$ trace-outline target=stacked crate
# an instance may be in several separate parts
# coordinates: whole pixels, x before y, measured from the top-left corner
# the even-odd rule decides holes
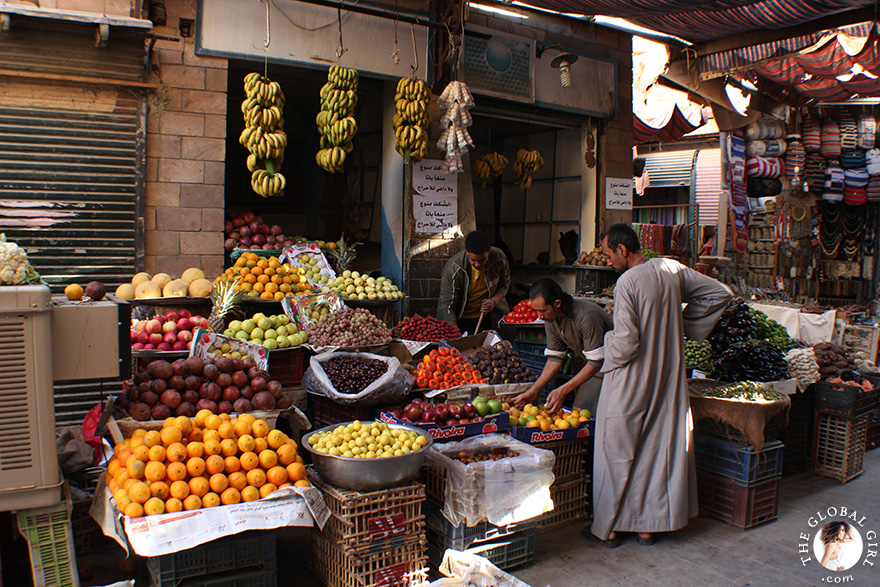
[[[697,436],[695,442],[699,506],[702,514],[725,522],[740,529],[747,529],[775,521],[777,517],[779,490],[782,469],[784,445],[777,441],[766,443],[760,451],[751,446],[740,446],[724,440],[707,436]]]
[[[329,587],[362,587],[381,585],[390,587],[415,583],[424,578],[426,559],[425,517],[423,513],[425,498],[425,487],[420,483],[371,492],[360,492],[338,488],[323,482],[313,470],[309,470],[309,479],[323,494],[331,515],[322,530],[315,533],[313,571]]]
[[[513,349],[519,356],[523,362],[536,377],[539,377],[547,361],[547,357],[544,353],[547,344],[539,344],[517,341],[512,342]],[[559,379],[559,373],[556,378],[546,385],[541,394],[542,399],[560,384]]]
[[[570,440],[542,443],[533,445],[539,448],[552,451],[555,455],[554,472],[555,480],[550,489],[555,509],[536,518],[537,532],[542,533],[586,520],[589,515],[591,488],[591,465],[588,469],[588,457],[592,452],[592,437],[584,439],[580,438]]]
[[[25,509],[17,511],[17,523],[19,531],[27,541],[34,585],[49,587],[78,587],[80,583],[74,547],[71,523],[71,503],[67,500],[56,505],[40,508]]]
[[[816,416],[812,468],[814,474],[832,478],[845,483],[861,475],[863,471],[863,459],[868,440],[867,435],[872,412],[876,411],[878,391],[866,392],[860,386],[820,381],[816,385]]]

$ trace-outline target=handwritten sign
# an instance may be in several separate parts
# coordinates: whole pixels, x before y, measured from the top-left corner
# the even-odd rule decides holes
[[[416,233],[423,234],[434,234],[441,233],[451,230],[458,224],[457,209],[457,197],[458,173],[446,173],[444,161],[440,160],[424,160],[413,165],[413,189],[417,192],[413,197],[413,212]]]
[[[633,206],[633,191],[634,181],[631,179],[615,178],[606,178],[605,195],[605,205],[606,209],[628,210],[632,210]]]

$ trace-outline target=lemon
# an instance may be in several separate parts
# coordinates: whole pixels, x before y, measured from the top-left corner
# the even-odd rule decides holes
[[[69,300],[81,300],[84,294],[83,288],[79,285],[75,283],[70,283],[64,290],[65,295],[67,296]]]

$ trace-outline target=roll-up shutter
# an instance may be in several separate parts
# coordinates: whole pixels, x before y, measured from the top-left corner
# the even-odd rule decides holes
[[[699,209],[699,225],[704,226],[713,226],[718,225],[720,200],[722,192],[721,187],[721,162],[720,149],[708,149],[699,151],[696,168],[696,183],[695,196]]]
[[[648,173],[649,181],[648,188],[688,186],[692,185],[692,175],[696,150],[683,150],[657,153],[651,153],[644,155],[646,162],[645,169]]]
[[[26,249],[30,262],[57,293],[69,282],[102,281],[109,289],[128,280],[137,268],[143,241],[142,209],[146,120],[146,102],[143,81],[144,33],[112,27],[108,47],[94,48],[94,26],[14,17],[8,37],[0,41],[0,148],[0,232]],[[83,80],[104,80],[93,85]]]

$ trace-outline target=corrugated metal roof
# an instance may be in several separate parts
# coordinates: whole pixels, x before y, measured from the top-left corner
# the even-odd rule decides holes
[[[648,188],[665,187],[691,186],[694,157],[696,149],[645,154],[646,164],[645,169],[650,180]]]
[[[695,194],[696,202],[699,206],[699,225],[704,226],[712,226],[717,225],[719,218],[719,203],[722,195],[721,182],[721,158],[720,149],[700,150],[697,157]]]

